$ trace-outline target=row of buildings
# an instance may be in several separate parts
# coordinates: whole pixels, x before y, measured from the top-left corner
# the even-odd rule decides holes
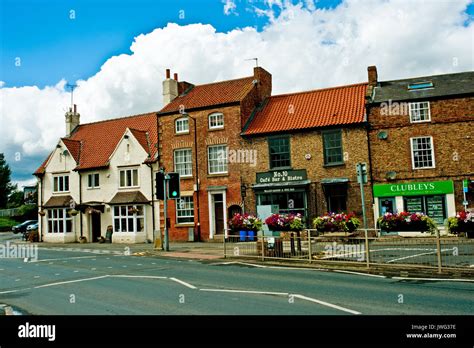
[[[273,212],[302,214],[308,223],[312,217],[328,212],[352,211],[361,216],[362,208],[360,190],[356,174],[356,163],[367,162],[368,183],[363,186],[369,227],[374,227],[377,217],[386,212],[406,211],[427,213],[442,227],[444,219],[457,211],[471,207],[474,200],[474,72],[428,76],[391,81],[379,81],[375,65],[368,68],[368,82],[281,95],[272,95],[272,75],[261,67],[255,67],[252,76],[202,85],[181,81],[167,69],[163,87],[163,107],[160,111],[80,125],[80,116],[75,107],[66,114],[66,134],[35,173],[39,184],[39,214],[41,239],[46,242],[76,242],[82,237],[93,242],[113,229],[113,243],[131,243],[153,241],[163,230],[163,204],[154,197],[156,172],[161,169],[181,174],[181,200],[171,201],[168,210],[170,239],[184,241],[209,240],[226,233],[227,222],[235,212],[250,212],[265,218]]]

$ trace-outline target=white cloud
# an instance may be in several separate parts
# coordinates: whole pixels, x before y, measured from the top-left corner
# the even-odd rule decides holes
[[[236,5],[234,0],[222,0],[222,3],[224,3],[224,14],[227,15],[233,14],[238,15],[238,14],[236,11],[237,6]]]
[[[473,70],[473,24],[462,26],[468,16],[463,12],[470,0],[449,1],[413,2],[404,0],[364,1],[349,0],[332,10],[313,8],[308,5],[295,5],[277,0],[268,0],[261,13],[270,17],[269,24],[259,33],[253,28],[236,29],[226,33],[218,33],[211,25],[195,24],[184,26],[173,24],[136,37],[131,46],[132,55],[124,54],[110,58],[97,74],[84,81],[78,81],[74,95],[83,123],[101,119],[159,110],[163,104],[161,83],[166,67],[179,74],[179,78],[196,84],[251,75],[253,63],[244,59],[258,57],[261,65],[273,74],[274,94],[367,81],[367,65],[377,65],[380,80],[449,72]],[[65,133],[64,114],[69,103],[69,95],[64,89],[64,80],[55,85],[41,89],[35,86],[9,88],[0,83],[0,98],[1,102],[0,152],[19,152],[26,156],[44,156]]]

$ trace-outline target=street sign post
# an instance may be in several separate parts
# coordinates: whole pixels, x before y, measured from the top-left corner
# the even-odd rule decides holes
[[[364,229],[367,229],[367,222],[365,206],[364,185],[367,181],[367,164],[365,163],[357,163],[356,165],[356,169],[358,181],[360,185],[361,197],[362,209],[363,219]]]

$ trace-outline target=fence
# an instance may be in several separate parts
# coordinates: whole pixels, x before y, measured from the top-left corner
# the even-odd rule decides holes
[[[0,217],[7,217],[18,216],[20,213],[20,209],[18,208],[13,208],[11,209],[4,209],[0,210]]]
[[[269,236],[245,237],[230,235],[224,239],[224,257],[255,258],[262,259],[305,261],[311,263],[334,263],[341,262],[365,265],[368,269],[372,265],[398,265],[429,268],[437,268],[439,273],[444,268],[458,268],[474,270],[474,240],[456,237],[402,237],[396,236],[378,237],[375,230],[361,230],[353,236],[339,234],[317,235],[309,229],[300,234],[292,233],[286,233],[282,236]]]

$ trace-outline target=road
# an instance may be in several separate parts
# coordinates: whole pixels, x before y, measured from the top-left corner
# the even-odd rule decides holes
[[[426,281],[408,280],[317,270],[257,266],[225,260],[198,260],[176,259],[118,254],[95,254],[81,250],[54,250],[40,248],[38,260],[10,259],[0,259],[0,302],[13,306],[25,313],[37,315],[48,314],[174,314],[178,315],[207,314],[265,314],[270,315],[291,314],[314,315],[429,314],[472,314],[474,310],[474,283],[449,281]]]

